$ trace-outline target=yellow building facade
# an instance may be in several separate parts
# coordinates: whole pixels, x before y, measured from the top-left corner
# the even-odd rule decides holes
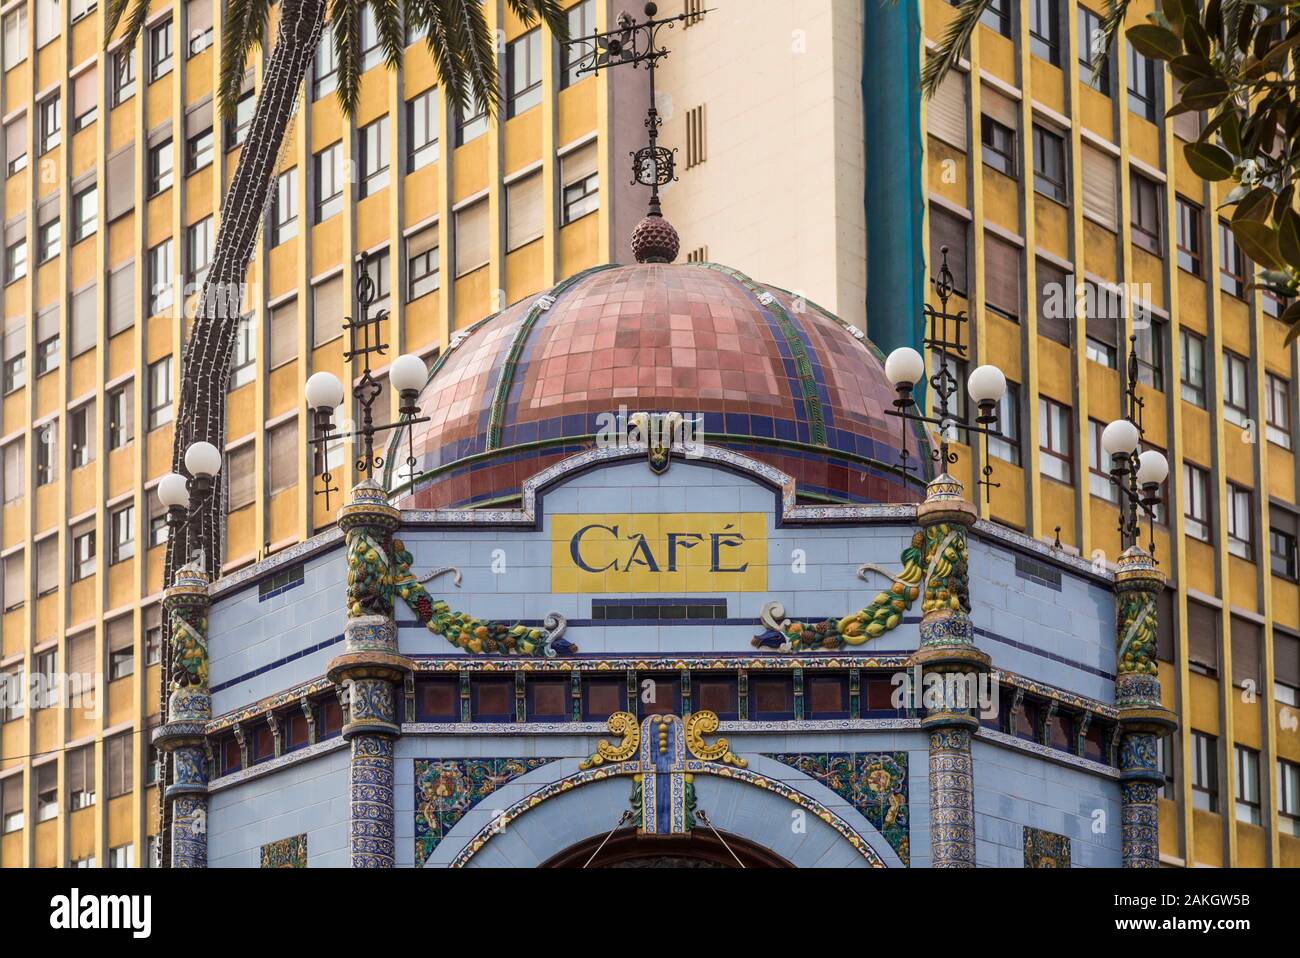
[[[0,553],[4,568],[0,672],[11,689],[64,672],[94,677],[28,703],[8,701],[0,714],[1,866],[138,865],[150,861],[159,826],[149,734],[160,706],[159,630],[165,527],[153,487],[170,466],[187,306],[210,258],[224,190],[235,168],[266,51],[257,52],[235,122],[225,123],[213,106],[224,8],[211,0],[155,2],[135,50],[104,41],[103,8],[91,0],[20,0],[3,7],[3,116],[5,145],[4,388],[0,446],[5,464]],[[421,40],[409,45],[403,70],[388,71],[376,47],[368,50],[357,116],[345,119],[335,98],[330,53],[318,54],[285,146],[249,279],[228,402],[226,466],[232,496],[223,569],[228,572],[317,533],[335,518],[318,495],[302,384],[312,373],[326,369],[347,380],[342,329],[363,252],[377,282],[391,350],[433,357],[459,328],[587,267],[617,258],[628,229],[619,230],[607,185],[624,174],[611,172],[610,100],[614,90],[604,75],[579,77],[548,33],[531,31],[498,0],[485,5],[498,42],[503,98],[500,118],[458,117],[438,88],[435,67]],[[563,2],[577,34],[605,28],[607,2]],[[328,454],[336,485],[351,485],[351,448]],[[367,28],[362,48],[378,41]]]
[[[1165,120],[1175,92],[1170,76],[1119,41],[1105,74],[1095,81],[1087,63],[1090,37],[1105,9],[1068,0],[1039,0],[1026,4],[993,3],[958,70],[925,106],[926,185],[930,223],[927,263],[936,264],[941,243],[959,249],[975,331],[971,365],[995,361],[1018,387],[1019,454],[990,456],[999,486],[980,507],[985,515],[1105,564],[1122,550],[1099,438],[1101,427],[1126,413],[1123,365],[1130,335],[1137,334],[1145,442],[1169,455],[1165,518],[1153,527],[1158,559],[1171,584],[1161,610],[1161,676],[1165,703],[1180,715],[1180,731],[1163,745],[1166,782],[1160,809],[1162,862],[1177,866],[1299,866],[1300,828],[1295,792],[1300,751],[1297,663],[1300,599],[1296,583],[1296,350],[1285,346],[1278,302],[1248,286],[1253,268],[1236,249],[1217,212],[1230,185],[1208,184],[1190,172],[1182,147],[1199,132],[1195,115]],[[933,46],[955,14],[943,0],[923,0],[925,46]],[[1074,317],[1063,319],[1051,301],[1063,284]],[[1135,1],[1127,22],[1140,23],[1154,5]],[[963,459],[965,482],[981,464],[978,452]]]

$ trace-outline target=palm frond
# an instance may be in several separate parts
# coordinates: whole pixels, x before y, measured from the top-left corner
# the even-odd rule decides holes
[[[962,0],[957,7],[955,15],[935,49],[929,52],[921,77],[922,96],[928,100],[936,94],[950,71],[964,55],[972,36],[991,0]]]
[[[496,67],[494,36],[488,25],[481,0],[443,0],[446,14],[445,22],[452,56],[466,76],[467,85],[477,105],[491,115],[496,115],[501,100]],[[456,104],[462,111],[469,105],[463,98]]]
[[[364,0],[331,0],[330,13],[337,72],[337,95],[346,117],[354,115],[359,99],[361,64],[360,35],[362,11]]]
[[[403,16],[401,3],[397,0],[371,0],[370,6],[375,18],[377,32],[387,65],[394,70],[402,64],[405,48],[405,34],[403,26]]]
[[[447,0],[408,0],[408,17],[414,12],[417,22],[426,35],[426,44],[437,69],[440,83],[445,91],[449,102],[454,105],[463,105],[467,99],[467,79],[452,52],[448,15]]]
[[[150,0],[112,0],[106,12],[107,16],[105,42],[106,46],[113,38],[114,33],[122,21],[122,16],[126,14],[126,24],[121,34],[124,49],[134,49],[150,11]]]
[[[131,0],[109,0],[105,13],[106,19],[105,46],[111,41]],[[137,3],[143,3],[147,6],[146,0],[136,0]]]
[[[270,5],[269,0],[229,0],[223,26],[217,97],[217,104],[221,117],[231,119],[235,114],[245,74],[248,57],[253,48],[262,46]]]
[[[1090,43],[1088,60],[1091,69],[1093,84],[1099,79],[1105,68],[1126,19],[1131,0],[1107,0],[1105,14],[1102,19],[1100,29],[1100,41],[1093,49],[1092,38],[1086,38],[1086,42]],[[1084,44],[1085,38],[1080,37],[1079,42]]]
[[[508,0],[508,6],[525,25],[531,26],[539,16],[542,21],[561,42],[568,40],[568,19],[558,0]]]

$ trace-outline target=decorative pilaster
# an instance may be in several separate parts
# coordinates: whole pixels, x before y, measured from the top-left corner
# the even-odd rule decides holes
[[[174,584],[166,592],[162,604],[168,616],[172,668],[166,723],[154,730],[152,740],[156,747],[172,754],[173,780],[163,795],[171,810],[172,834],[170,868],[207,868],[207,847],[208,773],[206,757],[205,727],[212,714],[208,675],[207,619],[209,606],[208,575],[193,564],[177,570]]]
[[[1115,579],[1117,606],[1117,662],[1116,701],[1119,711],[1122,850],[1122,863],[1125,868],[1159,868],[1159,837],[1158,792],[1163,783],[1163,774],[1157,763],[1157,739],[1178,727],[1175,715],[1161,704],[1161,691],[1157,671],[1157,599],[1164,586],[1164,577],[1149,553],[1134,544],[1119,557]]]
[[[980,676],[990,670],[990,657],[975,647],[970,611],[967,531],[976,521],[976,508],[964,498],[962,483],[944,472],[928,484],[926,501],[916,511],[924,533],[925,589],[922,602],[921,643],[911,662],[922,669],[924,695],[922,727],[929,735],[930,824],[932,866],[938,868],[970,868],[975,866],[975,834],[971,734],[978,726],[976,693]],[[928,672],[942,678],[942,696],[924,678]]]
[[[388,503],[386,493],[370,478],[354,488],[351,502],[341,508],[338,521],[345,534],[348,569],[348,621],[345,627],[345,651],[328,665],[328,677],[348,692],[348,716],[341,733],[351,746],[350,787],[350,831],[351,863],[353,868],[391,868],[394,864],[394,743],[400,732],[396,712],[396,694],[410,668],[409,661],[398,653],[397,630],[393,617],[394,571],[392,535],[400,523],[400,512]]]

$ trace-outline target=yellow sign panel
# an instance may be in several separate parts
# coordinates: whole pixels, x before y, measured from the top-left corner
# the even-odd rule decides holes
[[[684,514],[562,515],[552,516],[552,591],[558,593],[625,593],[648,594],[763,592],[767,586],[767,517],[764,513]]]

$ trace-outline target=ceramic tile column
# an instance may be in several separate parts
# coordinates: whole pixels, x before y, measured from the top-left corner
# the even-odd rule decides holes
[[[177,570],[174,583],[166,592],[162,603],[168,616],[172,666],[167,721],[153,732],[154,746],[173,755],[174,781],[166,788],[164,800],[170,804],[172,829],[170,868],[207,868],[207,844],[208,776],[205,743],[205,727],[212,714],[208,674],[208,575],[193,565]]]
[[[990,670],[990,657],[975,647],[970,612],[967,531],[976,521],[976,508],[965,499],[961,482],[945,473],[928,483],[926,501],[918,507],[917,518],[924,531],[925,589],[922,602],[921,643],[910,664],[922,670],[921,704],[925,707],[922,727],[929,737],[930,824],[932,866],[938,868],[975,867],[975,836],[971,734],[978,728],[977,701],[968,696],[930,693],[924,676],[939,675],[944,681],[943,689],[975,692],[979,677]]]
[[[348,621],[345,630],[345,652],[329,664],[328,675],[333,682],[347,689],[348,715],[341,734],[351,745],[350,786],[350,843],[352,868],[391,868],[394,864],[394,743],[400,732],[396,712],[396,695],[411,665],[399,652],[393,610],[393,580],[397,571],[393,556],[393,534],[400,524],[400,512],[388,503],[386,493],[371,479],[354,488],[350,502],[340,509],[338,523],[346,536]]]
[[[1151,555],[1135,544],[1120,556],[1115,577],[1117,613],[1117,663],[1116,700],[1119,711],[1121,795],[1122,861],[1125,868],[1159,868],[1159,831],[1158,794],[1164,780],[1157,759],[1157,739],[1178,727],[1175,715],[1161,704],[1161,691],[1157,671],[1157,598],[1165,582]]]

